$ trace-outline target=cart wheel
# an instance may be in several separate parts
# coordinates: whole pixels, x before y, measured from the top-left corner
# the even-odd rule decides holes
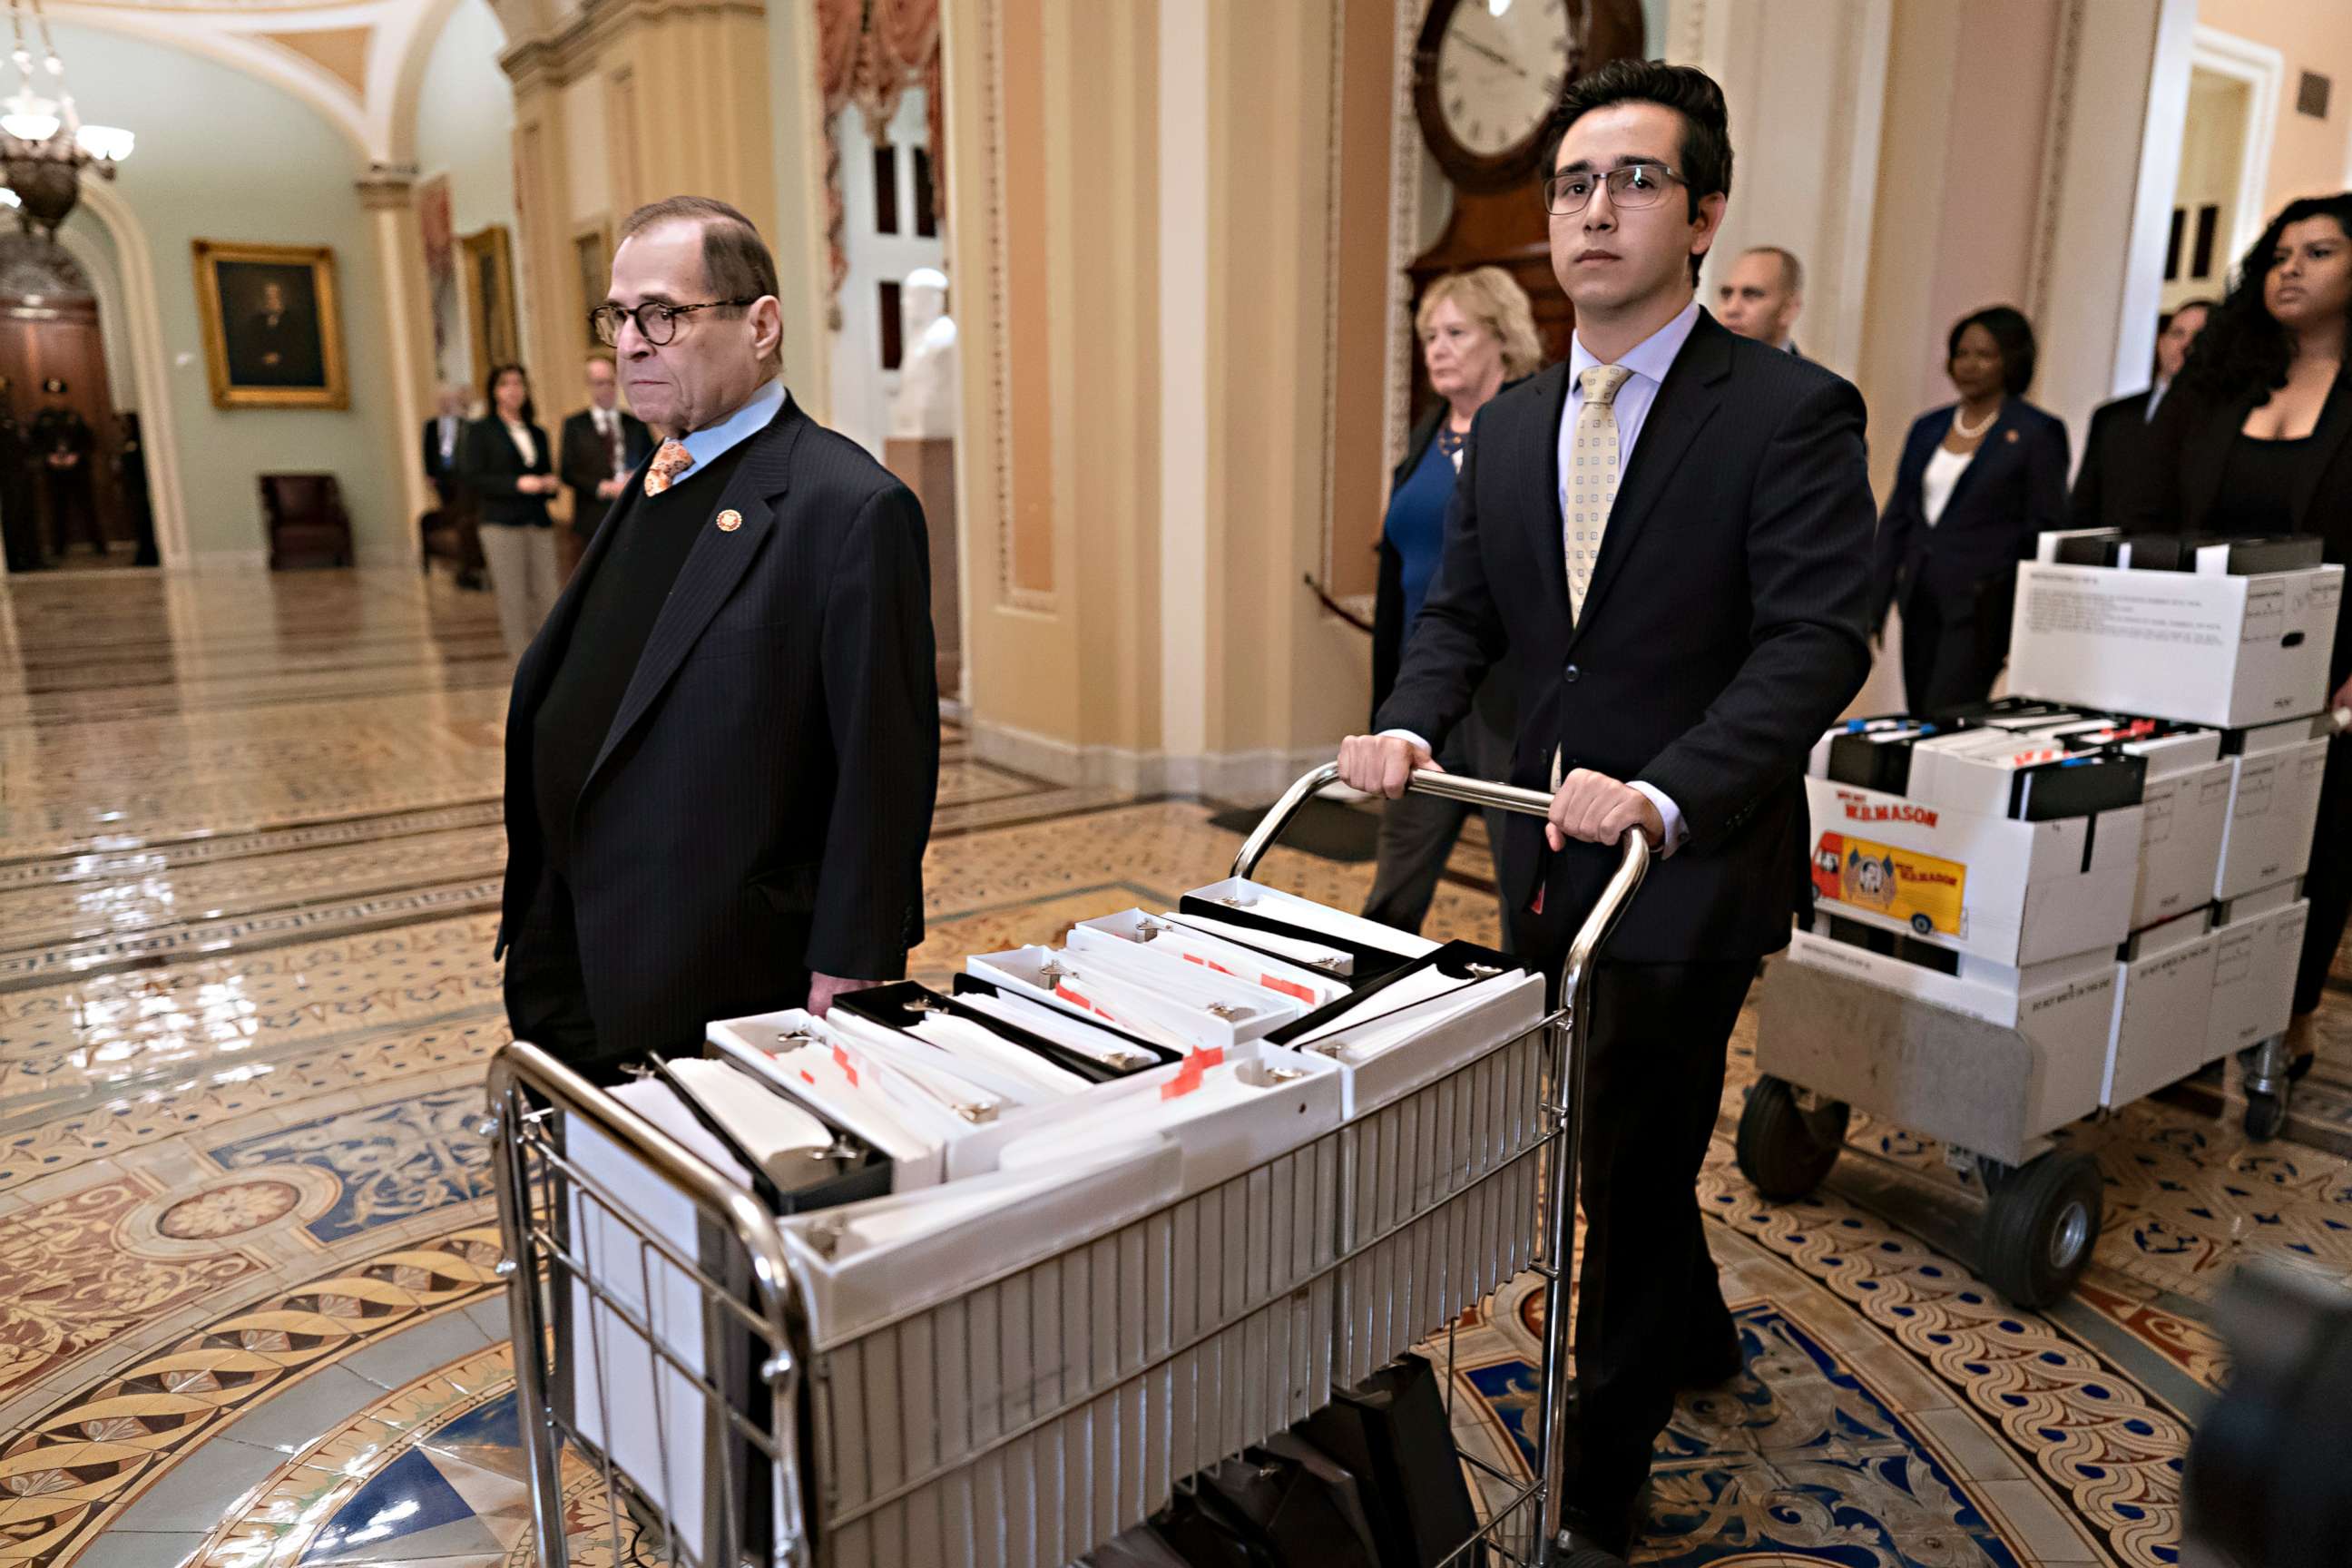
[[[2283,1127],[2286,1112],[2284,1101],[2277,1096],[2257,1092],[2250,1094],[2243,1116],[2243,1128],[2248,1140],[2254,1142],[2267,1142],[2276,1136]]]
[[[2099,1230],[2103,1206],[2103,1189],[2095,1160],[2086,1154],[2052,1152],[2016,1170],[1990,1197],[1984,1216],[1979,1268],[1987,1281],[2017,1306],[2041,1309],[2065,1296],[2090,1258]]]
[[[1811,1110],[1801,1104],[1796,1089],[1789,1082],[1768,1075],[1759,1079],[1743,1110],[1735,1143],[1738,1166],[1762,1196],[1777,1202],[1807,1196],[1825,1179],[1840,1154],[1851,1110],[1843,1101],[1825,1100]]]

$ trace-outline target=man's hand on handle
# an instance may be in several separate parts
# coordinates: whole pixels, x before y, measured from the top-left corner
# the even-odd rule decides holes
[[[821,973],[813,973],[805,1009],[811,1016],[821,1019],[825,1016],[833,1002],[841,995],[857,990],[874,987],[884,983],[878,981],[832,976]]]
[[[1426,748],[1404,737],[1393,735],[1358,735],[1343,740],[1338,760],[1341,782],[1366,794],[1392,799],[1402,796],[1412,772],[1418,769],[1444,772]]]
[[[1552,799],[1546,827],[1547,842],[1555,852],[1571,840],[1614,846],[1621,842],[1627,828],[1639,826],[1653,850],[1664,841],[1664,825],[1658,806],[1649,796],[1623,783],[1591,770],[1578,769],[1568,774]]]

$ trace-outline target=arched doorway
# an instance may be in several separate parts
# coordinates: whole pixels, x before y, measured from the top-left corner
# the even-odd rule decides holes
[[[17,232],[0,236],[0,377],[6,378],[5,414],[16,428],[0,462],[0,511],[16,545],[11,558],[26,564],[26,531],[45,563],[77,567],[131,563],[139,553],[142,524],[125,490],[143,489],[143,472],[127,488],[122,481],[123,429],[115,411],[96,293],[79,265],[58,245]],[[68,409],[91,433],[83,466],[88,473],[89,521],[96,523],[94,536],[44,479],[38,426],[45,407]],[[52,398],[43,389],[52,380],[65,384],[64,395]]]

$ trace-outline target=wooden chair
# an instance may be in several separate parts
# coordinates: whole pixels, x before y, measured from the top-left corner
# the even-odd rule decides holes
[[[259,484],[268,541],[270,570],[279,570],[300,564],[352,565],[354,558],[351,524],[333,474],[262,474]]]
[[[446,505],[425,511],[420,518],[420,569],[429,575],[435,559],[450,562],[460,587],[479,587],[485,580],[486,563],[480,542],[478,522],[469,500],[461,493]]]

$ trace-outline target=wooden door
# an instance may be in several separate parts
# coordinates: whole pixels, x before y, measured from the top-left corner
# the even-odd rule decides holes
[[[0,298],[0,374],[8,377],[11,407],[21,426],[28,427],[47,401],[40,388],[48,378],[63,379],[70,389],[67,402],[90,425],[96,437],[91,458],[94,499],[102,535],[110,542],[131,541],[133,530],[121,504],[114,463],[121,444],[108,382],[102,341],[94,300],[18,296]]]

